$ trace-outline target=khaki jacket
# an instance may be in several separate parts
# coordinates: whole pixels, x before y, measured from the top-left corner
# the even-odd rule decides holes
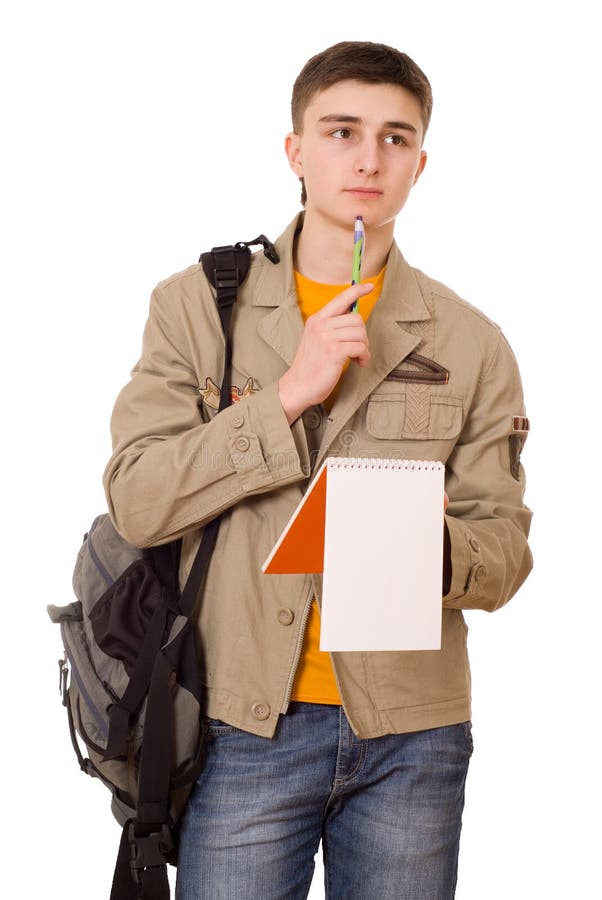
[[[395,244],[390,251],[382,294],[367,324],[372,355],[368,367],[348,366],[330,414],[322,405],[310,408],[290,427],[278,399],[277,381],[292,363],[304,327],[293,285],[292,244],[303,217],[296,218],[276,243],[282,261],[276,265],[256,253],[233,313],[232,405],[216,415],[222,375],[224,342],[212,291],[198,264],[158,284],[152,296],[140,360],[117,399],[111,423],[114,450],[103,479],[111,516],[125,539],[142,548],[184,536],[182,580],[193,560],[202,526],[218,513],[222,514],[217,545],[209,567],[198,618],[209,715],[259,735],[273,737],[279,715],[287,710],[312,595],[320,600],[321,576],[261,574],[261,566],[297,506],[311,474],[326,456],[371,456],[440,460],[446,464],[446,489],[450,498],[446,521],[451,541],[452,586],[443,599],[442,648],[437,651],[332,653],[332,661],[343,705],[356,734],[363,738],[453,724],[470,718],[470,674],[462,609],[496,610],[516,592],[532,567],[527,541],[531,513],[523,504],[524,474],[518,458],[528,429],[516,359],[498,327],[443,285],[407,265]],[[370,598],[366,596],[366,618],[370,617]]]

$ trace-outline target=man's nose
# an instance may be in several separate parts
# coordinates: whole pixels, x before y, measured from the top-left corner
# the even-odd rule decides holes
[[[358,174],[367,175],[371,175],[375,174],[379,171],[380,163],[378,140],[366,137],[359,144],[354,168]]]

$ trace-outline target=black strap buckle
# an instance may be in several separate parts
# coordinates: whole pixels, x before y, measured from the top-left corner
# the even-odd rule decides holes
[[[229,246],[214,247],[210,254],[213,262],[212,270],[213,274],[212,282],[217,290],[217,302],[219,307],[229,306],[233,304],[236,298],[237,289],[242,280],[235,247]],[[247,255],[251,252],[246,249]]]
[[[248,242],[239,242],[235,245],[227,245],[215,247],[210,251],[200,255],[199,261],[210,284],[215,288],[217,293],[216,300],[224,333],[228,332],[230,312],[237,296],[237,289],[243,282],[248,274],[251,258],[251,252],[250,247],[259,244],[263,246],[265,256],[274,264],[280,261],[275,247],[263,233],[253,240]]]
[[[131,821],[128,831],[128,840],[130,847],[130,865],[134,881],[140,885],[143,871],[148,868],[161,866],[165,865],[174,846],[170,829],[164,823],[159,831],[153,831],[146,835],[136,835],[136,823]]]
[[[214,269],[215,274],[216,286],[219,289],[237,289],[239,282],[239,271],[237,267],[236,269]]]

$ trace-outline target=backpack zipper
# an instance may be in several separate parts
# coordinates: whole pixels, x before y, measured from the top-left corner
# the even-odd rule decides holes
[[[67,706],[67,687],[69,672],[69,668],[66,650],[62,658],[58,660],[59,672],[59,693],[62,698],[62,705]]]
[[[108,727],[105,718],[95,705],[86,689],[81,676],[75,663],[73,654],[69,650],[63,625],[61,625],[62,636],[65,648],[65,655],[70,665],[72,677],[76,680],[79,691],[86,705],[92,714],[104,736],[108,739]]]
[[[107,586],[111,586],[115,581],[104,566],[96,552],[92,539],[92,535],[100,518],[96,518],[91,527],[87,540],[91,556],[100,573],[106,582]]]

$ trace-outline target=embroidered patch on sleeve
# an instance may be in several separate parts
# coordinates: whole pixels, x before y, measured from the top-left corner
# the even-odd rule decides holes
[[[219,410],[220,393],[220,389],[216,383],[209,377],[206,378],[205,386],[198,389],[204,403],[212,409]],[[242,389],[235,385],[231,385],[230,390],[231,403],[235,403],[248,396],[260,390],[253,377],[249,377]]]
[[[205,388],[199,387],[199,392],[205,405],[216,411],[219,407],[220,391],[218,386],[213,381],[210,377],[206,377]]]
[[[524,416],[513,416],[512,421],[512,432],[509,436],[509,456],[510,470],[513,477],[518,481],[520,478],[520,457],[530,429],[529,419]]]
[[[260,389],[256,384],[253,377],[249,377],[242,390],[233,384],[231,387],[231,402],[234,403],[250,395],[259,391]]]

